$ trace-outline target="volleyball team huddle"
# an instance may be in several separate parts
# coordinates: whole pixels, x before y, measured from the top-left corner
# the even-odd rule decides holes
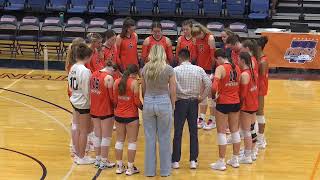
[[[144,175],[149,177],[156,176],[156,145],[158,140],[160,159],[160,175],[164,177],[170,176],[172,169],[178,169],[181,153],[181,134],[176,134],[177,122],[173,123],[173,113],[176,118],[176,106],[180,99],[179,94],[185,91],[178,88],[179,80],[176,76],[179,66],[185,65],[191,68],[198,66],[207,76],[199,80],[201,86],[197,97],[189,99],[195,100],[197,108],[195,118],[188,119],[190,132],[190,121],[196,123],[195,128],[207,130],[217,128],[217,142],[219,150],[219,159],[209,166],[215,170],[226,170],[227,164],[236,169],[242,164],[252,164],[257,158],[259,148],[264,149],[267,145],[264,135],[265,124],[264,109],[264,98],[267,94],[268,88],[268,60],[262,51],[268,40],[265,36],[255,40],[247,40],[241,41],[239,36],[227,28],[220,34],[224,44],[222,48],[216,50],[215,43],[215,38],[212,32],[202,25],[191,20],[187,20],[182,23],[182,33],[178,40],[175,55],[173,54],[171,40],[162,34],[162,25],[158,22],[153,22],[150,36],[145,39],[142,46],[142,53],[138,56],[138,37],[135,31],[135,21],[130,18],[126,18],[123,23],[122,32],[118,35],[112,30],[106,30],[104,39],[99,33],[89,33],[87,37],[88,45],[82,37],[74,39],[68,50],[66,62],[66,70],[68,74],[68,93],[72,107],[74,108],[72,120],[72,151],[75,163],[79,165],[94,164],[95,167],[102,169],[116,167],[116,174],[132,175],[140,172],[134,164],[139,130],[139,108],[142,112],[145,140],[145,148]],[[190,152],[190,168],[195,170],[198,166],[198,136],[198,129],[193,137],[196,141],[196,146],[190,142],[190,149],[196,147],[196,151]],[[114,129],[116,133],[115,151],[116,155],[116,163],[111,162],[108,157]],[[229,161],[225,161],[227,143],[233,145],[233,154]],[[173,148],[178,154],[176,158],[172,156],[171,129],[174,123],[175,133]],[[122,160],[124,144],[127,139],[127,165]],[[206,78],[210,78],[210,92],[204,93],[208,85],[204,83]],[[88,151],[94,149],[96,158],[92,158],[88,155]],[[241,138],[244,143],[244,147],[241,151]],[[211,111],[207,119],[207,109]]]

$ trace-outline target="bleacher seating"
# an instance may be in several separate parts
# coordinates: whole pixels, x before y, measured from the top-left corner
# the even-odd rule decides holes
[[[135,0],[134,3],[135,7],[134,5],[134,12],[137,14],[144,14],[148,15],[153,14],[155,5],[154,0]]]
[[[203,7],[205,15],[209,15],[220,16],[222,11],[222,0],[203,0]]]
[[[119,14],[127,15],[131,13],[132,11],[132,7],[133,1],[131,0],[113,0],[112,5],[113,5],[114,13]]]
[[[180,4],[181,10],[183,15],[193,15],[197,16],[199,13],[199,0],[180,0]]]
[[[118,34],[121,33],[124,19],[123,18],[119,18],[114,20],[112,25],[111,28],[113,30]]]
[[[177,27],[177,26],[176,22],[169,20],[163,20],[160,22],[162,26],[162,30],[163,34],[171,39],[177,39],[178,32]]]
[[[70,43],[76,38],[78,37],[85,38],[86,34],[86,25],[83,19],[79,17],[73,17],[69,19],[68,20],[64,29],[62,41],[63,41],[63,47],[64,45],[63,51],[65,52]]]
[[[68,9],[67,10],[68,13],[83,13],[88,11],[88,5],[89,1],[87,0],[70,0],[70,4]]]
[[[245,0],[226,0],[226,7],[228,16],[233,17],[243,16],[245,12]]]
[[[94,32],[104,34],[108,29],[108,24],[106,20],[99,18],[93,18],[95,19],[91,19],[88,25],[87,30],[88,34],[90,32]]]
[[[62,43],[63,27],[63,23],[60,18],[56,17],[49,17],[44,20],[40,30],[39,43],[39,47],[40,45],[41,52],[43,52],[45,46],[47,48],[48,52],[48,54],[55,54],[58,60],[62,58]]]
[[[1,52],[4,53],[5,53],[9,52],[11,55],[11,57],[16,57],[13,55],[16,55],[16,42],[15,44],[17,32],[18,27],[18,23],[16,17],[8,15],[3,15],[0,19],[0,44]]]
[[[270,4],[269,0],[251,0],[250,7],[250,14],[247,16],[251,19],[266,19],[269,15],[269,10]]]
[[[62,12],[66,10],[68,5],[68,0],[50,0],[50,1],[47,5],[46,9],[48,10],[55,11],[62,11]]]
[[[24,10],[25,6],[25,0],[8,0],[6,3],[6,7],[5,5],[4,10],[9,11],[17,11]]]
[[[111,0],[92,0],[91,5],[89,7],[89,12],[92,13],[109,13],[110,11],[110,4]]]
[[[248,29],[246,24],[238,22],[234,22],[236,23],[233,23],[229,25],[229,29],[236,33],[241,37],[248,37]]]
[[[178,1],[176,0],[158,0],[157,2],[158,10],[159,14],[168,15],[173,15],[177,13],[177,5]]]
[[[38,18],[33,16],[27,16],[22,19],[22,20],[18,29],[17,38],[16,36],[17,48],[18,52],[20,52],[23,56],[23,54],[28,53],[34,54],[35,59],[38,59],[40,54],[39,43],[39,39],[40,23]]]
[[[44,12],[46,8],[46,6],[48,2],[48,0],[28,0],[27,3],[27,5],[26,5],[28,9],[29,10],[35,12]]]

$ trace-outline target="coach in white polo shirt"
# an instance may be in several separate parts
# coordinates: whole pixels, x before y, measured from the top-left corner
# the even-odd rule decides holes
[[[205,72],[201,67],[190,64],[190,52],[186,49],[180,50],[178,55],[180,63],[178,67],[174,68],[177,84],[177,100],[175,104],[174,121],[174,136],[173,143],[172,166],[174,169],[178,169],[181,155],[181,144],[183,129],[186,120],[186,118],[189,126],[190,140],[190,169],[196,169],[198,164],[197,161],[199,148],[198,143],[198,130],[197,125],[198,109],[198,105],[201,101],[207,97],[210,91],[211,87],[211,81]],[[201,92],[201,88],[204,84],[205,89]]]

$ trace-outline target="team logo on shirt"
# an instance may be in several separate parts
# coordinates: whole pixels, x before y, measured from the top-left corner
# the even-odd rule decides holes
[[[131,41],[128,46],[128,48],[133,48],[133,45]]]
[[[290,63],[303,64],[312,62],[316,56],[317,51],[316,48],[318,43],[318,39],[306,39],[296,38],[294,39],[293,39],[290,46],[286,51],[284,58],[286,60]]]
[[[199,45],[199,50],[200,52],[204,52],[204,45],[202,44]]]

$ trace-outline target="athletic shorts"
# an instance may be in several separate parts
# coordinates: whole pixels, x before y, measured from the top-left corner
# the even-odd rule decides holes
[[[236,112],[240,111],[240,103],[236,104],[217,104],[216,106],[216,110],[224,114],[229,114],[231,112]]]
[[[119,123],[127,124],[133,122],[140,119],[138,118],[140,117],[134,117],[126,118],[115,116],[115,120]]]
[[[72,102],[71,104],[75,111],[79,112],[79,114],[89,114],[90,113],[90,109],[79,109],[73,106]]]
[[[258,111],[249,111],[241,110],[241,111],[246,113],[253,114],[257,112]]]
[[[113,113],[112,115],[102,116],[97,116],[90,114],[92,118],[96,118],[102,120],[108,119],[114,117]]]

